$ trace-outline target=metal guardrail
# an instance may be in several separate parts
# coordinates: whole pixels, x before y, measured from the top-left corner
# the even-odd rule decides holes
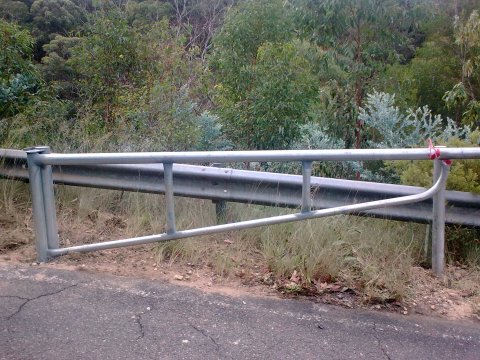
[[[190,165],[173,164],[174,195],[179,196],[207,199],[219,202],[223,201],[255,204],[279,207],[298,208],[302,206],[302,176],[295,175]],[[53,183],[69,185],[151,193],[165,193],[163,164],[135,164],[133,165],[110,165],[52,166]],[[421,193],[426,189],[419,187],[317,177],[311,177],[312,209],[323,209]],[[446,223],[480,227],[480,195],[456,191],[446,191]],[[418,203],[385,208],[379,208],[361,212],[355,215],[369,216],[423,223],[432,222],[432,200],[428,199]],[[28,182],[27,156],[25,151],[0,149],[0,158],[4,159],[0,171],[0,176]]]
[[[49,147],[38,147],[27,151],[28,168],[36,230],[37,248],[39,261],[73,251],[88,251],[160,241],[169,240],[233,230],[348,213],[361,213],[374,209],[382,209],[387,206],[399,206],[426,200],[433,197],[433,242],[432,261],[435,272],[439,274],[443,271],[444,258],[445,184],[448,168],[440,159],[457,158],[480,158],[480,149],[473,148],[457,149],[442,149],[442,154],[435,162],[435,185],[428,190],[415,194],[357,204],[345,205],[326,209],[312,210],[325,204],[317,205],[311,195],[315,179],[311,177],[311,162],[327,160],[372,160],[429,159],[430,149],[349,150],[277,151],[246,152],[140,153],[116,154],[49,154]],[[90,166],[90,176],[93,165],[97,171],[109,171],[113,169],[122,172],[126,167],[108,165],[98,166],[98,164],[141,163],[163,163],[164,191],[166,195],[167,217],[167,232],[162,234],[59,249],[53,195],[53,174],[58,175],[56,171],[52,173],[52,165],[63,166],[58,173],[64,176],[63,167],[69,165],[81,172],[82,166]],[[174,180],[173,162],[208,162],[211,161],[222,162],[245,161],[302,161],[303,173],[301,179],[301,203],[302,213],[214,226],[177,232],[175,225],[173,193],[179,194],[178,187]],[[143,172],[148,173],[152,171],[158,176],[159,167],[149,167],[137,168],[129,166],[130,171],[137,171],[137,180]],[[286,183],[291,185],[298,182],[298,178],[283,174]],[[111,176],[104,180],[104,187],[113,188]],[[175,178],[177,179],[181,165],[175,165]],[[150,191],[142,186],[131,190]],[[254,198],[261,193],[261,181]],[[277,204],[294,205],[286,201],[278,201]],[[327,186],[319,183],[320,190]],[[183,165],[185,171],[189,171],[188,166]],[[99,186],[90,182],[87,186]],[[226,171],[223,169],[210,169],[218,171]],[[406,186],[400,191],[407,191]],[[126,182],[122,179],[123,187]],[[464,198],[464,202],[471,200]]]

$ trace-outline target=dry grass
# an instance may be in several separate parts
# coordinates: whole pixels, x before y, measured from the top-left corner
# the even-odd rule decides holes
[[[477,292],[477,294],[472,300],[472,310],[473,314],[478,315],[476,316],[480,317],[480,292]]]
[[[411,266],[417,262],[422,253],[422,246],[425,230],[422,225],[347,216],[338,216],[304,222],[290,223],[235,232],[221,236],[176,241],[159,245],[159,259],[181,260],[197,264],[201,263],[210,265],[220,274],[227,275],[248,269],[252,261],[260,262],[264,272],[271,272],[277,280],[287,280],[295,273],[299,278],[300,287],[309,286],[313,283],[318,282],[339,280],[356,289],[361,289],[367,301],[382,301],[393,298],[397,299],[408,296]],[[230,204],[228,218],[235,221],[281,214],[290,212],[289,210],[268,208],[254,205]],[[210,213],[213,218],[213,205],[189,203],[189,207],[182,211],[182,217],[192,218],[201,213]],[[187,228],[201,225],[202,221],[189,223]]]
[[[265,229],[261,236],[262,251],[269,267],[277,277],[289,278],[295,270],[307,287],[310,283],[340,281],[355,289],[362,289],[366,301],[382,301],[393,298],[401,298],[408,295],[408,285],[410,278],[409,268],[414,264],[422,242],[422,226],[395,222],[346,216],[337,216],[300,223],[285,224]]]
[[[271,276],[279,282],[289,280],[294,273],[300,288],[319,283],[339,281],[363,294],[365,301],[379,301],[409,297],[411,276],[410,268],[422,261],[422,246],[425,230],[423,225],[348,216],[337,216],[303,222],[291,223],[222,234],[161,243],[156,248],[157,262],[178,261],[211,267],[217,274],[225,276]],[[165,217],[163,196],[159,195],[56,186],[59,229],[62,241],[66,245],[159,233],[164,232]],[[7,248],[31,241],[32,236],[27,185],[15,182],[1,181],[0,224],[2,231],[0,248]],[[176,198],[177,229],[181,230],[215,224],[215,208],[211,201],[180,198]],[[228,204],[228,221],[238,221],[287,213],[294,211],[243,204]]]
[[[480,267],[477,265],[470,264],[470,266],[456,267],[448,267],[446,273],[447,284],[449,288],[460,291],[465,297],[471,298],[472,311],[474,315],[480,316]]]
[[[0,251],[14,248],[31,242],[33,238],[32,227],[29,193],[28,190],[28,185],[16,181],[4,180],[0,180]]]

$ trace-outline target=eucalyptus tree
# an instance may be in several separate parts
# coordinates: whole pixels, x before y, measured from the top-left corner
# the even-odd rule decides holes
[[[111,124],[114,118],[114,112],[119,102],[118,95],[121,88],[127,85],[134,86],[141,78],[143,71],[143,65],[139,60],[138,46],[139,42],[139,36],[129,24],[125,15],[119,11],[107,11],[101,10],[91,16],[87,25],[85,34],[72,50],[72,56],[69,62],[73,70],[77,73],[82,97],[99,111],[100,117],[107,124]]]
[[[84,20],[84,12],[74,1],[68,0],[35,0],[30,9],[31,14],[33,18],[33,23],[38,30],[46,34],[60,34],[65,35]]]
[[[224,131],[239,146],[245,148],[262,149],[283,148],[289,145],[298,135],[299,126],[307,119],[310,102],[316,97],[318,88],[309,56],[316,56],[316,49],[307,42],[295,41],[294,23],[290,7],[286,6],[283,0],[265,0],[257,1],[251,0],[240,4],[228,13],[223,26],[213,40],[214,48],[210,61],[217,83],[215,87],[217,111],[223,124]]]
[[[44,45],[43,48],[45,55],[38,66],[45,81],[52,86],[58,96],[63,99],[74,99],[78,97],[78,86],[76,83],[76,79],[78,75],[71,65],[70,61],[74,47],[78,45],[82,40],[80,37],[56,35],[49,43]]]
[[[20,22],[24,21],[28,18],[29,14],[29,6],[21,1],[4,0],[0,0],[0,17],[7,20]]]
[[[170,0],[173,10],[173,23],[177,31],[177,36],[187,36],[187,48],[197,48],[198,54],[202,60],[206,59],[207,54],[210,50],[212,45],[212,39],[216,31],[222,24],[226,13],[231,6],[238,2],[237,0]]]
[[[384,69],[385,65],[400,60],[399,50],[409,42],[405,32],[406,18],[410,9],[404,1],[390,0],[293,0],[292,4],[296,8],[299,32],[305,38],[321,46],[330,50],[331,54],[349,75],[348,88],[358,110],[362,105],[365,96],[365,92],[371,82],[380,71]],[[362,142],[361,129],[363,125],[361,120],[354,114],[354,118],[349,121],[355,124],[355,147],[360,148]]]
[[[169,3],[156,0],[147,0],[143,1],[128,1],[125,7],[128,16],[130,21],[136,26],[154,23],[171,16],[173,12],[173,6]]]
[[[19,112],[37,90],[40,83],[40,77],[33,63],[32,54],[34,39],[28,31],[15,24],[4,20],[0,20],[0,117],[9,117]]]
[[[465,109],[462,115],[462,121],[467,124],[476,126],[480,126],[480,16],[478,11],[474,10],[470,15],[467,20],[463,21],[457,18],[455,25],[455,44],[457,47],[462,67],[461,72],[461,79],[450,91],[446,92],[444,99],[449,106],[461,106]]]

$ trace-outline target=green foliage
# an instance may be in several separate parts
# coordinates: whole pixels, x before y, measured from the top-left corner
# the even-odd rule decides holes
[[[171,15],[173,11],[173,7],[170,3],[166,2],[162,2],[157,0],[146,0],[144,1],[128,1],[126,5],[126,11],[129,20],[133,25],[137,26],[155,23],[165,18],[167,18]]]
[[[27,30],[23,30],[17,25],[0,19],[0,117],[12,116],[21,110],[27,103],[31,97],[37,90],[40,83],[39,76],[32,62],[32,58],[33,38]]]
[[[56,36],[43,47],[45,54],[39,67],[49,86],[23,107],[20,114],[11,113],[0,125],[5,131],[1,143],[17,147],[41,143],[47,143],[56,149],[89,151],[96,150],[185,150],[202,146],[199,142],[204,130],[202,121],[210,117],[200,110],[196,102],[202,102],[203,79],[209,77],[193,53],[187,52],[166,19],[150,25],[132,26],[124,12],[116,9],[96,12],[85,26],[85,32],[76,37]],[[21,68],[22,53],[30,51],[34,41],[30,38],[29,47],[24,47],[20,42],[16,43],[18,55],[12,52],[2,53],[7,58],[3,63],[11,62],[15,67],[2,66],[12,73],[11,79],[18,82],[17,69]],[[35,67],[29,61],[31,69],[35,72]]]
[[[128,147],[138,150],[163,151],[185,151],[193,147],[198,142],[199,134],[197,116],[195,112],[196,107],[189,97],[188,88],[186,87],[176,89],[173,83],[166,81],[156,81],[151,89],[148,89],[149,93],[148,97],[139,99],[139,110],[135,107],[130,107],[129,116],[126,120],[126,133],[120,138],[130,138]]]
[[[455,26],[455,42],[459,50],[462,63],[461,81],[445,94],[444,99],[448,106],[463,106],[465,109],[462,115],[462,120],[465,124],[480,125],[480,101],[478,100],[480,95],[480,16],[478,11],[474,10],[465,22],[457,19]]]
[[[341,71],[338,74],[334,65],[328,64],[323,72],[325,76],[331,76],[331,79],[324,79],[321,75],[319,80],[320,85],[318,101],[312,104],[309,113],[309,117],[317,123],[321,124],[326,133],[335,138],[342,140],[345,148],[350,148],[354,142],[354,127],[358,112],[354,97],[351,96],[351,90],[347,88],[349,83],[344,76],[345,72]]]
[[[395,147],[409,147],[425,145],[427,139],[431,139],[436,143],[443,143],[455,138],[463,138],[469,135],[470,131],[470,127],[458,127],[452,119],[448,118],[445,120],[439,115],[433,115],[430,109],[426,106],[414,110],[409,108],[405,115],[394,105],[395,101],[395,96],[390,94],[374,92],[368,95],[365,107],[360,109],[359,119],[363,121],[370,135],[368,142],[369,146],[374,147],[394,148]]]
[[[397,64],[389,67],[382,79],[383,85],[380,85],[385,91],[398,94],[399,100],[403,103],[405,107],[417,107],[423,105],[428,105],[430,109],[436,113],[440,113],[455,117],[455,109],[448,109],[443,100],[443,95],[455,84],[460,67],[460,63],[456,57],[454,51],[450,37],[437,37],[428,38],[417,51],[415,56],[410,63],[403,65]]]
[[[194,147],[200,136],[196,101],[196,95],[201,87],[204,75],[200,62],[187,51],[171,29],[165,19],[152,25],[137,27],[130,25],[124,13],[113,10],[95,14],[87,28],[86,36],[75,40],[77,44],[64,64],[72,68],[75,76],[74,84],[79,85],[81,102],[78,113],[84,138],[93,139],[88,145],[89,148],[136,150],[184,150]],[[61,44],[52,44],[53,51],[58,55],[58,45],[62,45],[65,39],[59,39]],[[49,58],[61,57],[54,55]]]
[[[0,143],[4,147],[23,148],[34,145],[47,144],[54,146],[55,151],[77,151],[82,148],[83,138],[77,137],[72,129],[73,125],[72,121],[74,110],[72,102],[57,100],[46,94],[40,94],[24,108],[22,112],[17,114],[13,117],[0,120]],[[8,132],[2,130],[8,126]]]
[[[217,116],[213,115],[208,112],[204,112],[198,119],[198,123],[200,134],[196,148],[196,150],[203,151],[210,151],[215,150],[222,151],[229,150],[233,148],[233,144],[225,137],[222,131],[222,127]]]
[[[138,52],[139,36],[129,25],[124,16],[119,11],[111,11],[98,14],[92,19],[87,28],[87,34],[73,50],[73,56],[70,61],[71,66],[80,76],[80,82],[83,93],[92,103],[106,123],[112,122],[116,108],[120,105],[118,100],[121,92],[131,86],[135,86],[141,81],[144,64],[141,63]]]
[[[296,41],[282,44],[266,43],[259,47],[255,65],[249,68],[249,88],[241,94],[231,92],[231,88],[221,82],[217,87],[217,102],[219,106],[219,113],[224,123],[224,128],[229,137],[243,147],[253,149],[276,149],[288,147],[299,135],[299,126],[307,120],[310,106],[318,94],[316,77],[308,57],[307,53],[314,50],[307,44]]]
[[[77,75],[76,71],[72,67],[69,60],[71,59],[73,48],[81,43],[81,38],[77,37],[65,37],[61,35],[57,35],[49,43],[44,45],[43,49],[46,55],[42,58],[40,68],[44,78],[51,86],[55,88],[60,97],[72,99],[76,97],[78,91],[75,83],[75,79]]]
[[[286,42],[293,38],[293,20],[283,5],[282,0],[248,0],[233,9],[228,13],[223,26],[213,40],[214,46],[214,51],[211,63],[215,71],[218,81],[226,91],[230,93],[233,101],[240,99],[242,92],[248,90],[252,76],[251,68],[255,66],[259,47],[268,42],[272,44]]]
[[[29,8],[24,2],[20,1],[4,0],[0,0],[0,18],[11,21],[22,21],[26,20],[29,15]]]
[[[480,193],[480,161],[476,160],[455,160],[452,165],[449,176],[447,180],[447,189]],[[423,186],[431,186],[432,178],[433,166],[431,161],[418,162],[408,161],[399,161],[391,164],[399,174],[402,183],[410,185]],[[450,147],[472,147],[477,145],[480,138],[480,131],[473,131],[466,140],[461,140],[457,138],[452,138],[447,142],[441,143]]]
[[[212,39],[222,25],[225,15],[232,5],[243,2],[236,0],[199,0],[179,1],[173,1],[174,9],[172,18],[174,27],[178,34],[183,34],[186,39],[186,45],[189,49],[196,48],[199,56],[204,61],[210,51],[212,44]]]
[[[217,80],[215,101],[226,133],[236,144],[244,148],[255,149],[286,148],[298,135],[298,126],[306,121],[311,103],[318,94],[314,63],[311,58],[318,59],[317,49],[304,42],[291,40],[293,36],[293,20],[288,10],[280,0],[268,1],[248,1],[235,8],[228,14],[224,25],[214,40],[215,49],[211,62]]]
[[[408,9],[402,9],[395,0],[304,0],[293,3],[299,3],[299,30],[302,35],[324,47],[330,48],[336,53],[340,63],[347,69],[351,78],[352,90],[357,106],[361,105],[364,92],[368,83],[384,64],[396,61],[399,57],[397,49],[406,42],[402,27],[404,18],[408,13]]]
[[[350,76],[337,57],[308,41],[295,40],[295,15],[298,9],[280,1],[265,0],[260,2],[248,1],[232,10],[228,15],[223,27],[214,39],[214,52],[210,60],[217,82],[215,104],[226,133],[241,148],[262,149],[285,148],[299,137],[299,127],[311,119],[316,119],[332,135],[345,139],[347,144],[351,143],[353,131],[352,120],[355,116],[355,104],[348,89]]]
[[[33,23],[37,29],[46,34],[50,34],[54,33],[66,35],[71,30],[84,20],[84,14],[81,8],[72,1],[70,0],[35,0],[32,5],[30,11],[33,18]]]
[[[13,75],[20,73],[33,73],[34,69],[31,57],[34,39],[27,30],[22,29],[17,25],[0,19],[0,51],[0,75],[2,80],[8,79]]]
[[[300,137],[292,144],[291,148],[296,150],[313,149],[340,149],[345,148],[345,144],[342,140],[331,136],[319,123],[310,122],[300,127]],[[313,162],[312,174],[315,176],[319,176],[337,178],[347,178],[354,174],[354,164],[351,162],[334,162],[329,161],[325,162]],[[282,164],[280,170],[292,173],[301,174],[301,164],[293,163],[287,163],[289,164]],[[285,165],[289,166],[285,169]]]

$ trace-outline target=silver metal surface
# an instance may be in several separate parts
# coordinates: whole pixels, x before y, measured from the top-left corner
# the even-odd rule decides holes
[[[217,224],[223,224],[226,222],[227,216],[227,204],[225,200],[212,199],[212,201],[215,205],[216,221]],[[209,185],[213,187],[214,186],[218,185],[218,181],[211,181]],[[220,168],[222,164],[218,163],[213,163],[212,166],[215,167]],[[197,178],[199,178],[196,176],[192,176],[192,179]]]
[[[46,165],[41,168],[42,187],[43,193],[43,198],[45,217],[47,232],[47,236],[48,248],[50,249],[59,248],[59,240],[57,224],[54,191],[52,173],[52,165]],[[46,146],[34,148],[40,150],[42,154],[46,154],[50,153],[50,147]]]
[[[307,212],[311,211],[312,207],[311,190],[311,182],[312,166],[312,162],[308,161],[304,161],[302,164],[302,175],[303,179],[302,188],[302,205],[301,212]]]
[[[437,192],[433,197],[433,211],[432,234],[432,268],[435,274],[440,275],[444,274],[445,258],[445,192],[447,176],[444,176]],[[434,181],[438,182],[444,173],[448,173],[450,166],[446,164],[441,160],[434,160]]]
[[[199,163],[212,162],[227,163],[231,162],[300,161],[313,161],[376,160],[426,160],[430,158],[431,148],[417,148],[415,149],[345,149],[323,150],[281,150],[259,151],[223,151],[201,152],[169,152],[157,153],[153,152],[133,153],[102,153],[80,154],[48,154],[40,155],[36,160],[39,164],[48,165],[81,165],[104,164],[186,163]],[[441,152],[439,159],[480,158],[480,148],[444,148]]]
[[[156,241],[162,241],[281,223],[349,213],[361,214],[366,211],[415,203],[428,199],[435,195],[433,203],[433,240],[432,261],[435,274],[442,275],[444,265],[444,232],[446,216],[445,211],[445,185],[449,167],[440,158],[480,158],[480,149],[441,149],[441,154],[435,161],[435,183],[433,187],[418,194],[401,196],[391,199],[383,199],[347,205],[342,205],[326,209],[310,211],[314,202],[311,197],[312,183],[311,173],[312,161],[345,160],[367,160],[424,159],[430,155],[430,149],[331,150],[305,151],[216,152],[208,153],[147,153],[113,154],[48,154],[49,148],[37,148],[28,153],[29,178],[31,182],[31,187],[37,231],[37,245],[39,260],[74,251],[88,251],[140,244]],[[73,166],[74,170],[90,164],[83,169],[94,168],[104,170],[108,168],[121,169],[123,167],[112,165],[97,166],[99,164],[114,163],[128,163],[163,162],[164,189],[167,209],[167,220],[166,233],[161,234],[58,249],[58,235],[56,230],[55,212],[51,165]],[[228,162],[243,161],[302,161],[301,194],[301,209],[300,213],[181,231],[175,231],[173,162],[206,162],[211,160]],[[106,187],[115,188],[110,177],[103,181]],[[262,193],[262,182],[257,182],[254,194]],[[150,191],[138,186],[138,174],[135,190]],[[315,192],[320,194],[323,188],[320,183]],[[288,175],[283,175],[286,182],[293,179]],[[148,185],[154,187],[158,182],[149,182]],[[358,183],[347,189],[351,191]],[[323,198],[321,206],[326,206]],[[399,191],[396,185],[393,191]],[[158,165],[153,167],[158,172]],[[382,196],[388,196],[385,191]],[[130,170],[135,168],[129,165]]]
[[[32,200],[32,209],[35,228],[35,241],[37,253],[37,259],[40,263],[46,261],[48,256],[47,252],[48,248],[47,231],[47,224],[44,204],[43,187],[41,167],[32,160],[43,150],[37,149],[27,150],[27,157],[30,188]]]
[[[164,170],[165,193],[166,211],[167,233],[170,234],[174,234],[176,231],[174,201],[173,173],[172,166],[171,162],[163,164]]]
[[[358,204],[343,206],[331,209],[325,209],[308,212],[277,216],[234,223],[180,231],[173,234],[160,234],[106,242],[76,246],[50,250],[48,252],[50,256],[57,256],[66,254],[72,252],[86,252],[126,246],[137,245],[161,241],[165,241],[203,235],[207,235],[234,230],[238,230],[276,224],[306,220],[348,213],[380,207],[401,205],[399,204],[414,203],[432,197],[440,187],[448,173],[443,167],[442,172],[439,178],[431,188],[419,194]]]
[[[302,193],[303,183],[302,176],[294,175],[177,164],[173,164],[174,181],[174,194],[180,196],[208,199],[218,202],[216,206],[223,216],[225,212],[224,201],[248,203],[280,207],[298,208],[302,206]],[[61,184],[153,193],[165,193],[162,164],[143,164],[141,165],[111,165],[53,166],[53,179],[55,183]],[[419,187],[316,177],[311,177],[312,209],[320,209],[420,193],[425,190]],[[455,191],[446,191],[446,223],[480,227],[480,195]],[[419,203],[402,205],[392,208],[381,208],[359,212],[354,215],[379,217],[397,220],[430,223],[432,219],[432,201],[429,199]],[[0,150],[0,175],[11,179],[28,180],[28,172],[26,168],[26,154],[22,150]]]

